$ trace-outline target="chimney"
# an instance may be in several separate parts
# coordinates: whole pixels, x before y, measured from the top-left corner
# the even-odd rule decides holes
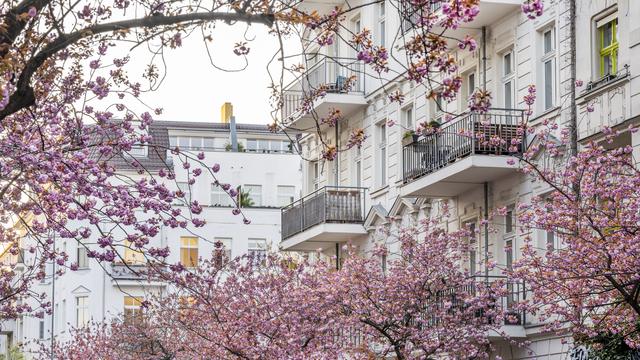
[[[225,124],[229,123],[231,118],[233,115],[233,106],[231,102],[226,102],[222,105],[221,110],[221,123]]]

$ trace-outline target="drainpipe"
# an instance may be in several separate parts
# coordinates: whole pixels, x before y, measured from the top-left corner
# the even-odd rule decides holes
[[[483,91],[487,91],[487,60],[486,39],[486,28],[484,25],[482,28],[482,65]]]
[[[576,72],[576,4],[575,0],[569,0],[570,35],[570,77],[571,81],[570,90],[570,117],[569,121],[570,135],[570,156],[574,156],[577,155],[577,143],[578,136],[576,102],[576,88],[575,83],[577,75]]]
[[[230,118],[230,122],[229,126],[230,130],[231,145],[233,153],[234,152],[238,152],[238,148],[237,135],[236,125],[235,116],[231,116]]]
[[[340,270],[340,262],[339,251],[340,247],[339,243],[337,243],[335,244],[336,260],[336,270]]]
[[[488,182],[484,182],[484,218],[485,222],[484,227],[484,243],[485,273],[486,280],[488,283],[489,270],[487,265],[489,260],[489,249],[488,251],[489,243],[489,228],[488,221],[489,213],[488,206],[489,208],[488,191]]]
[[[334,160],[335,162],[335,167],[334,165],[335,173],[335,185],[339,187],[339,164],[340,166],[339,159],[339,154],[338,152]],[[339,149],[339,122],[336,122],[335,130],[336,146],[336,150]]]

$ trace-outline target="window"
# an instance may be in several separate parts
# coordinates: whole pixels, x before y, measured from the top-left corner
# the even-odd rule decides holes
[[[147,155],[147,145],[137,144],[136,145],[132,145],[131,149],[126,153],[131,156],[137,158],[146,157]]]
[[[505,265],[508,270],[511,270],[512,268],[514,258],[513,247],[515,236],[515,226],[514,207],[509,207],[505,215],[504,245],[505,257]]]
[[[617,25],[618,23],[617,14],[614,13],[597,22],[599,57],[600,76],[605,76],[611,74],[615,74],[617,70],[618,52],[619,45],[618,42]]]
[[[144,258],[144,253],[137,248],[136,244],[129,241],[125,239],[124,245],[125,249],[124,254],[124,259],[125,263],[131,265],[142,264],[146,263],[145,256]]]
[[[227,193],[218,185],[211,183],[211,206],[234,206],[233,200],[228,193]]]
[[[378,4],[378,40],[379,46],[383,47],[385,46],[386,30],[385,16],[386,10],[385,8],[386,2],[384,1]]]
[[[280,140],[254,139],[247,139],[247,152],[263,152],[265,153],[274,152],[278,153],[283,152],[292,152],[292,142],[288,141]]]
[[[320,181],[321,181],[321,177],[320,162],[316,161],[312,163],[312,174],[311,178],[313,183],[312,186],[313,186],[313,190],[318,190]]]
[[[414,130],[414,119],[413,104],[412,104],[402,110],[402,116],[403,126],[408,130]]]
[[[509,109],[514,107],[515,91],[514,57],[512,50],[502,55],[502,93],[504,101],[503,104],[505,108]]]
[[[141,297],[128,296],[124,296],[124,321],[130,323],[134,323],[140,321],[142,317],[142,312],[141,305],[142,307],[143,298]]]
[[[290,204],[294,202],[295,198],[295,186],[291,186],[279,185],[277,188],[278,206],[282,207]]]
[[[476,86],[475,72],[472,72],[467,75],[467,96],[470,97],[472,96],[475,90]]]
[[[82,269],[90,267],[89,266],[89,259],[87,253],[87,248],[82,244],[78,243],[77,250],[77,262],[78,268]]]
[[[89,309],[88,296],[81,296],[76,298],[76,327],[81,328],[88,324],[90,320]]]
[[[180,237],[180,260],[181,264],[187,267],[192,268],[198,265],[198,237]]]
[[[386,144],[387,140],[387,135],[386,122],[382,122],[382,123],[378,125],[378,160],[379,174],[378,185],[381,187],[386,186],[387,182],[387,168],[386,170],[387,162],[387,148]]]
[[[232,238],[220,237],[215,237],[214,240],[214,248],[217,250],[214,254],[216,262],[221,267],[223,263],[232,259]],[[220,248],[218,248],[218,242],[223,246]]]
[[[545,235],[546,239],[546,249],[548,252],[552,252],[556,249],[555,238],[555,233],[552,231],[546,231]]]
[[[442,97],[440,93],[440,89],[435,91],[436,95],[433,99],[431,115],[431,120],[441,123],[443,122],[444,110],[444,106]]]
[[[358,187],[362,187],[362,162],[360,158],[357,158],[355,162],[355,178],[354,176],[355,182],[355,186]]]
[[[244,192],[248,197],[253,205],[246,205],[249,206],[263,206],[262,201],[262,186],[260,185],[244,185]]]
[[[505,233],[509,234],[514,232],[514,218],[513,209],[509,209],[506,213],[505,218]]]
[[[264,266],[266,263],[266,256],[267,250],[266,243],[266,239],[256,239],[248,238],[248,254],[253,261],[255,266]]]
[[[183,150],[211,150],[215,149],[214,142],[214,138],[210,137],[186,136],[169,136],[169,143],[171,148],[178,147]]]
[[[469,274],[473,275],[477,273],[477,261],[478,263],[477,254],[477,246],[478,246],[476,230],[476,220],[464,222],[463,226],[469,231],[469,235],[467,239],[469,248],[468,253],[468,266]]]
[[[542,31],[542,55],[541,60],[542,74],[543,110],[547,110],[553,107],[556,89],[555,84],[556,53],[555,52],[555,29],[552,27]]]
[[[60,320],[61,325],[60,326],[60,332],[64,332],[66,329],[66,322],[67,324],[66,317],[66,299],[64,300],[62,300],[61,309]]]
[[[38,335],[39,339],[44,339],[45,333],[45,324],[44,320],[40,320],[39,323],[39,331]]]

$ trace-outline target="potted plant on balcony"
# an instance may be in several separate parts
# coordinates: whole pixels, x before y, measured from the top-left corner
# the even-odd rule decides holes
[[[403,135],[402,141],[402,145],[405,146],[409,145],[415,142],[419,139],[419,135],[413,130],[407,130]]]

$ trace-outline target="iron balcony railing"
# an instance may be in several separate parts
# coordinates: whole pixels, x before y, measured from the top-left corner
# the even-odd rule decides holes
[[[477,283],[494,284],[499,281],[504,288],[498,290],[499,294],[494,297],[489,303],[488,307],[499,311],[504,315],[504,319],[488,319],[489,322],[493,321],[497,321],[505,325],[524,325],[526,322],[526,312],[517,308],[517,305],[526,299],[526,289],[524,283],[510,280],[505,276],[474,276],[475,282],[464,287],[438,292],[432,304],[443,307],[448,306],[450,311],[463,310],[467,305],[464,299],[465,295],[475,296],[477,293]],[[488,315],[481,311],[476,312],[476,317],[485,317]],[[440,320],[434,316],[428,321],[431,323],[436,323]]]
[[[524,120],[524,111],[512,109],[490,109],[487,113],[469,112],[462,114],[443,125],[432,134],[424,136],[413,142],[404,146],[403,151],[403,183],[408,183],[445,167],[457,160],[465,158],[473,154],[498,155],[513,155],[522,152],[525,147],[525,139],[521,128]],[[511,148],[514,141],[517,143],[515,151]]]
[[[365,77],[364,72],[365,68],[363,62],[352,58],[340,58],[326,57],[311,67],[285,88],[283,96],[283,102],[282,115],[284,120],[291,120],[294,115],[302,115],[311,111],[308,105],[305,105],[305,101],[312,94],[320,89],[324,89],[324,93],[345,94],[364,94],[365,90],[365,86],[364,81]],[[349,80],[354,76],[356,80]]]
[[[610,72],[599,78],[593,81],[588,82],[586,86],[586,92],[588,92],[597,89],[622,78],[626,78],[630,76],[629,65],[625,64],[621,69],[614,73]]]
[[[282,231],[282,239],[285,240],[314,226],[323,223],[363,223],[365,215],[365,204],[366,188],[356,187],[326,186],[309,194],[281,209]]]

